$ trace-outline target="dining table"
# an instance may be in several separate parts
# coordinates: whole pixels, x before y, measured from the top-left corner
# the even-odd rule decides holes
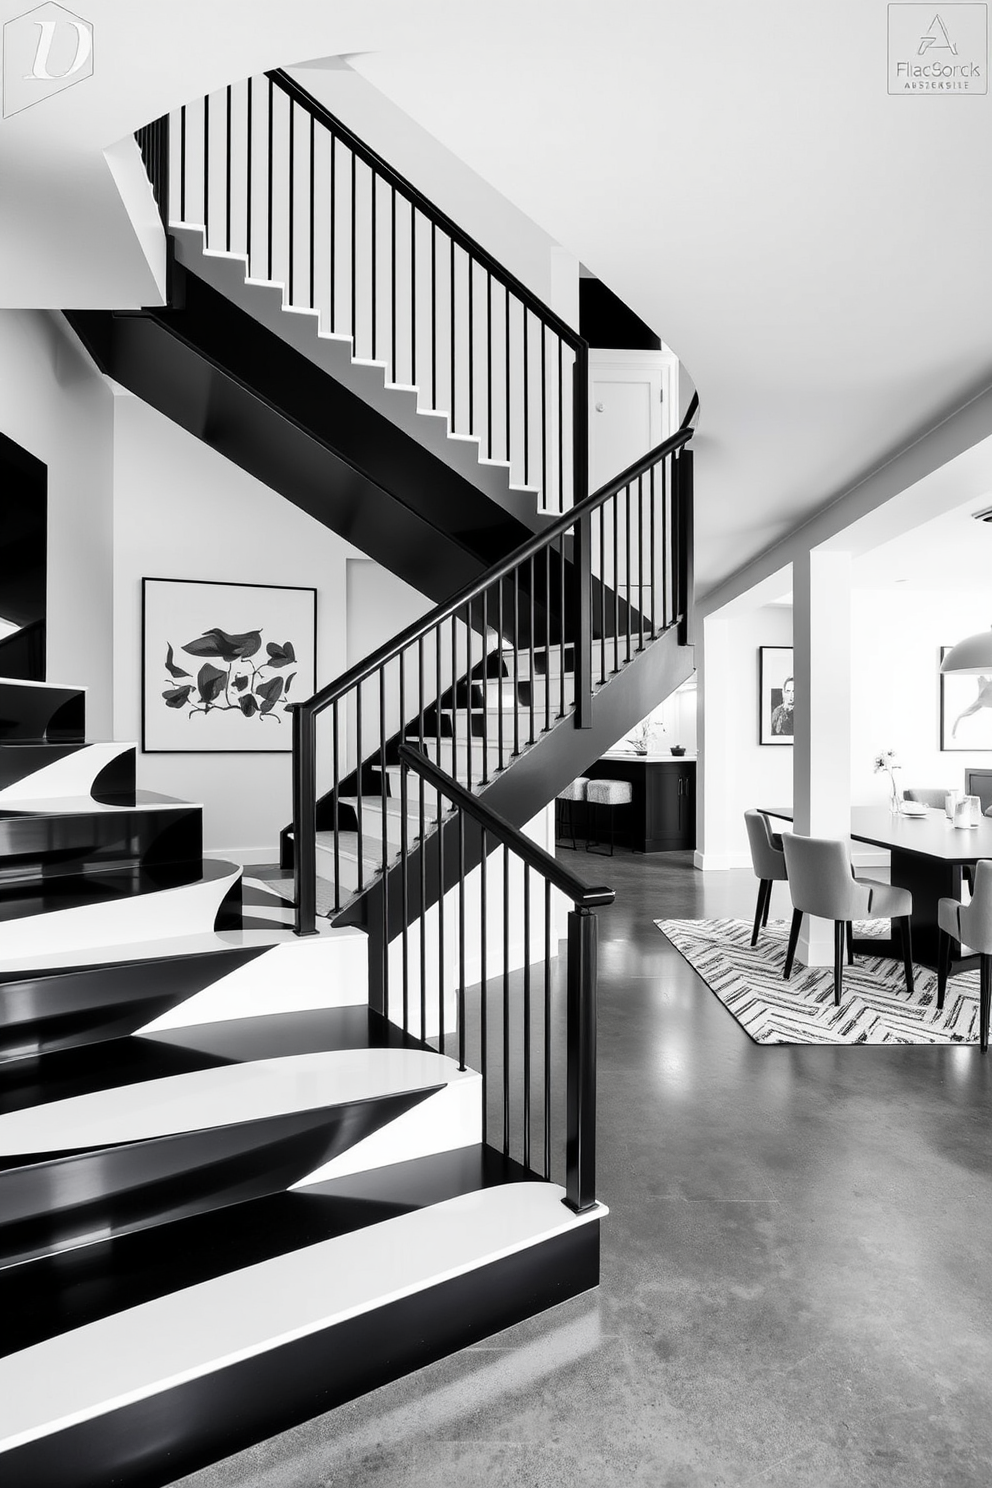
[[[943,810],[928,808],[925,815],[910,815],[884,807],[852,807],[850,837],[854,841],[883,848],[890,852],[890,883],[910,890],[913,896],[911,923],[913,960],[933,968],[938,967],[938,901],[943,897],[962,899],[963,870],[983,858],[992,858],[992,818],[981,814],[975,826],[956,827]],[[887,938],[855,939],[854,950],[867,954],[901,956],[900,944],[891,935]],[[952,971],[979,964],[977,956],[964,955],[959,942],[952,942]],[[759,808],[770,818],[793,822],[793,808],[777,806]]]

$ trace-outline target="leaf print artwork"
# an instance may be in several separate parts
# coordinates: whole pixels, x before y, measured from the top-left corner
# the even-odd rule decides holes
[[[285,679],[279,670],[297,662],[296,650],[291,640],[265,643],[265,659],[255,661],[262,649],[262,630],[230,633],[215,625],[182,645],[180,651],[203,660],[194,682],[178,685],[178,679],[191,677],[189,673],[176,664],[173,642],[167,642],[164,665],[168,676],[162,695],[166,708],[186,711],[189,719],[217,712],[234,712],[249,720],[281,722],[290,685],[298,674],[294,671]]]

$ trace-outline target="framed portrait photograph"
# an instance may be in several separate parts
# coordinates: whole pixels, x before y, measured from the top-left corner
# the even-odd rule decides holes
[[[793,647],[759,647],[759,744],[764,745],[792,745],[794,733]]]
[[[142,748],[144,752],[291,752],[292,724],[287,704],[309,698],[315,690],[316,630],[316,589],[157,578],[142,579]]]
[[[941,752],[992,751],[992,676],[957,675],[939,673],[940,699],[940,748]],[[940,649],[941,663],[951,648],[943,645]]]

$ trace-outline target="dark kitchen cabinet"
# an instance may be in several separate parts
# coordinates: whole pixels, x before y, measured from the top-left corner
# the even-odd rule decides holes
[[[616,840],[635,851],[651,853],[695,848],[695,794],[696,760],[690,759],[630,756],[599,759],[584,772],[590,779],[613,779],[629,781],[633,794],[630,805],[614,808]]]

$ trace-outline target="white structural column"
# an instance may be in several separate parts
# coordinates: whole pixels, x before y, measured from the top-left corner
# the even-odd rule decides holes
[[[735,814],[733,803],[734,760],[733,753],[741,722],[734,714],[734,690],[732,684],[733,655],[730,640],[731,617],[725,612],[704,618],[702,644],[696,646],[697,682],[697,849],[694,856],[694,867],[704,870],[729,868]]]
[[[813,550],[796,558],[793,567],[793,622],[795,679],[794,788],[795,830],[800,834],[819,837],[848,838],[850,830],[851,638],[851,559],[848,551]],[[797,955],[804,964],[817,966],[833,964],[833,932],[831,922],[805,918]]]

